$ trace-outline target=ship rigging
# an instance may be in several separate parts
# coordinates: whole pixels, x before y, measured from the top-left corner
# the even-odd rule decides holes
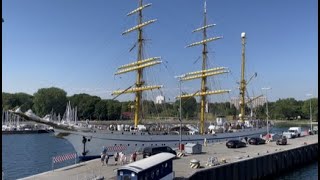
[[[140,120],[141,120],[142,92],[149,90],[160,89],[163,85],[150,85],[146,86],[143,77],[143,70],[148,67],[156,65],[161,63],[163,61],[160,61],[161,57],[155,57],[144,59],[143,52],[144,46],[144,42],[143,29],[144,27],[157,21],[157,19],[155,19],[143,22],[143,16],[142,11],[146,8],[151,6],[151,3],[143,5],[143,0],[139,0],[139,7],[132,11],[127,14],[127,17],[137,13],[138,15],[138,25],[135,26],[123,32],[122,35],[125,35],[131,32],[136,31],[138,32],[138,39],[137,41],[138,45],[137,58],[136,62],[120,66],[115,74],[117,75],[133,71],[136,71],[136,81],[133,88],[130,87],[124,90],[118,90],[113,92],[112,95],[118,96],[125,93],[135,93],[134,108],[134,127],[136,128]]]
[[[221,74],[228,73],[229,72],[228,68],[224,67],[219,67],[208,69],[207,68],[207,63],[208,55],[207,57],[208,52],[207,43],[223,38],[222,36],[208,38],[207,35],[207,29],[215,26],[217,24],[207,24],[207,19],[206,0],[204,3],[204,13],[203,26],[192,31],[193,33],[196,32],[202,32],[203,37],[203,41],[196,42],[186,46],[187,48],[202,45],[202,70],[188,73],[184,74],[180,76],[180,80],[183,81],[191,80],[196,79],[201,79],[201,87],[200,91],[197,92],[192,94],[187,94],[176,97],[179,98],[187,98],[195,96],[200,96],[201,100],[200,101],[200,133],[203,134],[205,133],[204,120],[205,122],[205,109],[207,98],[206,98],[208,95],[219,94],[230,92],[230,90],[211,90],[210,92],[207,86],[207,77]]]

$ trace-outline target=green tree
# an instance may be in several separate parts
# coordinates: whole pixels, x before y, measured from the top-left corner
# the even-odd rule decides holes
[[[72,106],[74,107],[76,106],[78,110],[78,117],[81,119],[97,119],[95,112],[96,105],[101,99],[100,97],[88,95],[88,94],[83,93],[81,94],[76,94],[70,97],[69,98],[70,101]]]
[[[106,100],[100,100],[102,101],[97,102],[95,106],[94,115],[98,120],[107,120],[108,118],[108,101]]]
[[[21,111],[25,112],[26,111],[30,109],[32,109],[33,103],[33,96],[30,95],[25,93],[17,93],[15,94],[14,94],[17,98],[20,103],[19,105],[21,109]]]
[[[169,117],[178,116],[179,106],[177,104],[165,103],[163,104],[156,104],[155,106],[159,113],[159,116],[165,117]]]
[[[8,93],[4,93],[3,91],[2,96],[2,108],[6,110],[12,109],[16,107],[17,105],[18,107],[18,102],[16,98],[14,98],[13,94]]]
[[[115,120],[120,119],[121,113],[121,103],[119,101],[113,100],[108,100],[108,119],[111,120]]]
[[[287,119],[291,120],[296,118],[297,116],[301,116],[302,114],[301,108],[299,107],[300,103],[293,98],[287,98],[285,99],[280,99],[276,101],[272,109],[272,113],[274,117],[281,119]],[[270,110],[269,113],[270,115]]]
[[[182,108],[182,117],[187,119],[189,118],[193,118],[197,116],[197,112],[196,114],[197,108],[198,107],[197,104],[196,99],[193,97],[189,97],[191,98],[182,98],[181,104]],[[176,114],[179,115],[180,100],[176,100],[174,106],[175,110],[176,108],[177,110]],[[183,93],[181,94],[185,94],[187,93]]]
[[[231,106],[229,102],[228,101],[229,106],[226,106],[230,108],[227,108],[226,113],[227,115],[231,115],[235,117],[237,116],[237,111],[236,107],[232,104]]]
[[[16,93],[12,94],[8,93],[2,93],[2,105],[3,109],[7,110],[12,109],[19,107],[20,107],[23,112],[24,112],[29,109],[32,109],[33,103],[33,96],[25,93]]]
[[[230,102],[222,102],[218,103],[209,103],[209,113],[212,113],[215,117],[218,116],[226,116],[230,115],[234,116],[238,116],[236,107],[235,106],[230,104]],[[249,109],[247,108],[246,109],[249,113]]]
[[[131,112],[131,106],[135,104],[131,101],[124,101],[126,102],[121,102],[121,112]]]
[[[143,104],[142,107],[142,113],[143,117],[147,118],[148,117],[152,116],[157,113],[155,106],[155,103],[152,101],[145,100],[141,103]]]
[[[39,89],[35,94],[34,92],[33,103],[33,107],[35,111],[35,113],[39,116],[43,116],[51,112],[52,109],[57,113],[63,114],[65,110],[67,102],[68,101],[66,95],[67,94],[64,90],[54,87],[50,87],[52,88],[43,88]]]
[[[305,120],[306,119],[310,119],[310,100],[311,100],[311,104],[312,118],[313,120],[317,120],[318,118],[318,98],[312,98],[312,99],[308,99],[303,102],[302,108],[301,108],[304,115]]]
[[[265,106],[263,105],[261,105],[255,108],[256,118],[259,119],[266,119],[266,113]]]

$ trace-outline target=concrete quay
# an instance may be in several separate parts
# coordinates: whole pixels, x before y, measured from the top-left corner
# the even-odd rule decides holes
[[[266,144],[258,145],[247,145],[247,147],[234,149],[226,148],[225,141],[207,145],[202,148],[203,154],[186,155],[173,161],[173,169],[175,172],[175,179],[196,179],[196,176],[203,172],[207,171],[231,164],[235,164],[243,162],[249,159],[254,159],[258,157],[262,157],[281,152],[284,152],[311,145],[318,147],[318,135],[310,135],[293,139],[288,139],[288,145],[278,145],[274,142],[270,142]],[[102,166],[100,159],[97,159],[62,168],[23,178],[27,180],[48,179],[58,179],[56,180],[65,179],[75,180],[90,179],[99,179],[99,177],[106,179],[116,179],[117,168],[121,165],[116,165],[113,157],[110,157],[108,165]],[[226,162],[216,166],[206,166],[209,157],[216,157],[220,161],[225,160]],[[200,167],[196,169],[190,167],[190,160],[195,159],[200,161]],[[142,158],[142,155],[138,155],[138,160]],[[232,175],[235,170],[227,173]],[[240,166],[234,166],[234,167],[240,168]]]

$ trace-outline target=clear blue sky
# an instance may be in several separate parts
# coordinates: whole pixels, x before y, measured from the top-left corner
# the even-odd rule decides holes
[[[129,53],[130,49],[136,40],[136,32],[122,37],[122,32],[136,24],[136,16],[127,17],[126,14],[137,7],[138,0],[3,0],[2,17],[6,20],[2,25],[2,92],[24,92],[32,94],[40,88],[55,86],[66,90],[69,96],[76,93],[86,93],[104,98],[110,98],[111,91],[120,88],[125,88],[133,84],[135,74],[131,73],[118,77],[113,75],[118,66],[129,63],[136,60],[136,49]],[[231,0],[207,0],[208,22],[218,24],[213,28],[209,29],[208,36],[223,36],[223,39],[210,43],[209,48],[210,67],[223,66],[228,67],[232,71],[227,75],[222,75],[210,81],[210,89],[229,89],[233,91],[226,97],[233,97],[239,94],[236,83],[240,77],[241,51],[241,32],[246,32],[247,36],[246,58],[247,62],[246,73],[248,78],[257,71],[258,75],[247,88],[251,95],[258,95],[262,93],[261,87],[273,87],[268,93],[269,100],[274,101],[280,98],[292,97],[299,100],[307,99],[306,94],[311,92],[314,97],[318,96],[318,0],[267,0],[263,1],[251,0],[243,0],[239,1]],[[165,86],[162,91],[164,95],[172,100],[179,93],[177,80],[173,77],[190,71],[200,70],[201,66],[200,60],[194,63],[201,54],[201,47],[185,48],[190,43],[201,40],[201,33],[190,33],[202,25],[203,5],[203,0],[146,0],[143,2],[153,4],[144,11],[145,20],[157,18],[157,22],[144,29],[148,40],[146,46],[146,57],[161,56],[164,63],[148,70],[148,82],[160,83]],[[191,93],[199,89],[200,81],[182,83],[182,90]],[[125,100],[131,98],[124,96],[121,100]]]

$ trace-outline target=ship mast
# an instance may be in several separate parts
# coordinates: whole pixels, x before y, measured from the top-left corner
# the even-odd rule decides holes
[[[200,109],[200,122],[201,135],[203,132],[204,128],[205,110],[206,96],[201,96]],[[202,57],[202,70],[205,70],[207,67],[207,44],[205,43],[203,44]],[[207,78],[206,76],[201,78],[201,92],[205,92],[206,90]],[[204,20],[203,25],[204,27],[207,25],[207,20],[206,15],[207,17],[206,10],[206,2],[205,0],[204,9]],[[205,28],[203,30],[203,40],[207,39],[207,29]]]
[[[115,74],[116,75],[125,73],[133,71],[136,71],[136,78],[135,87],[131,88],[131,87],[124,90],[118,90],[113,92],[112,95],[120,95],[126,93],[134,93],[135,95],[134,121],[134,125],[136,128],[141,118],[141,106],[142,92],[148,90],[158,89],[162,87],[161,85],[145,86],[145,83],[143,79],[143,69],[161,63],[161,61],[159,61],[160,57],[155,57],[144,59],[143,54],[144,45],[143,47],[144,40],[143,35],[143,30],[142,28],[156,21],[156,19],[151,20],[144,22],[143,21],[142,11],[147,7],[151,6],[151,3],[143,5],[142,0],[139,0],[138,8],[128,13],[127,17],[136,13],[138,14],[138,25],[131,28],[122,33],[122,35],[127,34],[136,30],[138,31],[138,41],[137,39],[138,47],[137,58],[136,62],[120,66]]]
[[[241,32],[242,46],[242,56],[241,73],[240,91],[240,113],[239,117],[241,122],[245,121],[244,120],[245,114],[245,96],[246,88],[245,71],[245,51],[246,37],[244,31],[242,34]]]
[[[200,134],[204,134],[205,107],[206,101],[206,96],[208,95],[225,93],[231,91],[229,90],[224,90],[206,91],[208,90],[207,83],[207,77],[220,74],[227,73],[229,72],[226,67],[219,67],[208,69],[207,68],[207,54],[208,52],[207,47],[207,43],[212,41],[217,40],[222,38],[222,36],[219,37],[207,38],[207,28],[209,28],[214,26],[217,24],[207,24],[207,23],[206,0],[204,3],[204,14],[203,27],[198,28],[191,32],[197,32],[202,31],[203,36],[203,40],[198,42],[193,43],[185,47],[193,47],[198,45],[202,45],[202,70],[200,71],[192,72],[182,75],[180,79],[181,80],[183,81],[196,79],[201,78],[201,87],[200,91],[192,94],[187,94],[176,97],[179,98],[187,98],[195,96],[199,96],[201,97],[200,104]]]

